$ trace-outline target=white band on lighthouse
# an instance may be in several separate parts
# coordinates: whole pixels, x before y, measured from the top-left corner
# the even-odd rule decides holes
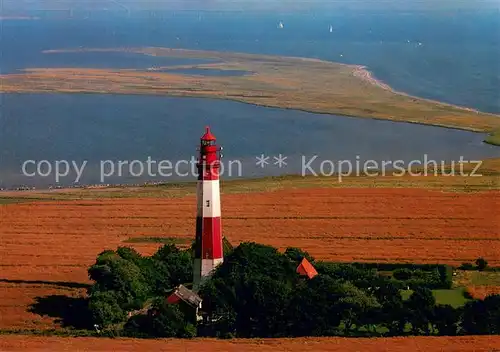
[[[204,180],[198,182],[202,184],[202,187],[198,187],[198,191],[203,193],[197,196],[202,199],[201,209],[198,207],[198,215],[204,218],[212,218],[221,216],[220,198],[219,187],[219,180]]]
[[[202,275],[203,277],[208,276],[212,273],[212,271],[216,269],[217,266],[223,262],[223,258],[218,258],[216,259],[202,259],[201,264],[201,269]]]

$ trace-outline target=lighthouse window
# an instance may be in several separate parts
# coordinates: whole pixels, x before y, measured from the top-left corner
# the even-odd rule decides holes
[[[210,200],[206,200],[206,207],[210,207]]]

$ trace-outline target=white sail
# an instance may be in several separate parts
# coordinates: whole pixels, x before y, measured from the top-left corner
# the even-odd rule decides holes
[[[333,28],[331,24],[329,27],[329,32],[332,33],[333,32]]]
[[[278,28],[282,29],[283,27],[284,29],[284,25],[282,21],[280,21],[278,25]]]

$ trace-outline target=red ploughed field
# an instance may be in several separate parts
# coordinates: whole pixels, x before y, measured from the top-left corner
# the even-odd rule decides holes
[[[318,259],[340,261],[445,263],[457,265],[483,257],[487,259],[490,266],[500,266],[500,191],[457,193],[423,189],[337,188],[305,188],[256,193],[222,194],[222,214],[223,234],[234,244],[244,241],[253,241],[282,248],[293,246],[307,250]],[[38,327],[43,328],[52,326],[52,321],[27,312],[27,307],[38,297],[54,294],[79,295],[85,290],[72,283],[88,283],[87,270],[101,251],[123,245],[133,246],[145,254],[152,254],[160,244],[156,243],[125,243],[129,238],[164,237],[182,238],[188,241],[194,238],[196,204],[194,196],[176,198],[102,198],[94,200],[53,201],[0,205],[0,264],[2,268],[0,276],[0,328]]]

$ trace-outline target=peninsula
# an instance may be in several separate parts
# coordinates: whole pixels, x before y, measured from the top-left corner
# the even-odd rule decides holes
[[[89,52],[119,52],[168,57],[211,60],[210,63],[191,64],[140,69],[51,68],[35,68],[25,69],[17,73],[0,75],[0,93],[37,93],[41,92],[66,93],[137,94],[200,97],[225,99],[271,107],[303,110],[311,112],[380,119],[431,125],[481,132],[493,133],[490,141],[496,141],[500,130],[500,116],[440,102],[415,97],[396,91],[373,77],[366,67],[358,65],[349,65],[309,58],[289,57],[224,52],[153,47],[138,48],[118,48],[100,49],[86,48],[59,50],[46,50],[46,54]],[[207,70],[249,72],[245,75],[207,75],[192,73]]]

